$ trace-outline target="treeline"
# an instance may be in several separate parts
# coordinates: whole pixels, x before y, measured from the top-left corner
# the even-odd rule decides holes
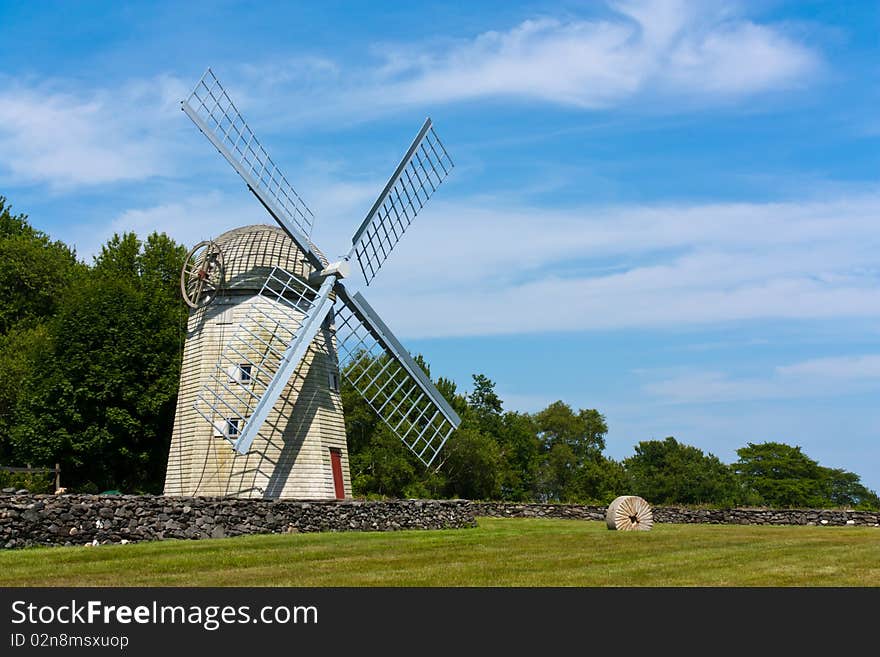
[[[169,448],[188,310],[179,297],[179,274],[187,250],[164,234],[113,236],[90,265],[79,261],[74,250],[31,226],[24,214],[15,214],[0,196],[0,465],[62,465],[64,485],[71,491],[161,493]],[[795,447],[779,443],[748,444],[738,451],[739,461],[729,465],[673,438],[638,443],[632,456],[619,462],[604,456],[607,421],[597,409],[573,409],[560,400],[533,414],[505,411],[490,378],[477,373],[471,391],[463,394],[448,379],[436,379],[437,386],[464,420],[441,452],[439,468],[426,469],[343,380],[343,398],[354,494],[358,496],[453,497],[502,500],[606,503],[621,493],[641,495],[654,504],[746,505],[880,508],[880,501],[854,473],[822,467]]]
[[[79,261],[72,249],[31,226],[24,214],[14,215],[0,196],[0,465],[61,465],[64,485],[81,492],[99,492],[114,488],[127,492],[161,492],[174,414],[187,312],[178,295],[179,276],[186,250],[165,235],[152,234],[143,242],[133,234],[113,237],[89,266]]]
[[[440,378],[436,385],[463,419],[460,428],[451,435],[441,455],[441,468],[426,470],[408,449],[381,423],[353,389],[342,385],[353,487],[358,495],[398,497],[455,497],[486,500],[595,503],[606,504],[619,494],[636,494],[657,505],[747,506],[880,509],[878,495],[861,484],[859,476],[846,470],[823,467],[797,447],[778,442],[750,443],[737,450],[738,460],[729,465],[695,447],[678,442],[674,437],[638,442],[633,455],[618,462],[603,455],[608,428],[604,417],[595,409],[575,410],[561,400],[534,414],[505,411],[492,381],[483,375],[474,375],[472,392],[460,395],[451,381]]]

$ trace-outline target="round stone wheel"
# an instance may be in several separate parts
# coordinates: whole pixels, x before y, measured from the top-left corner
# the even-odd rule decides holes
[[[653,524],[653,514],[651,506],[642,498],[637,496],[618,496],[609,506],[606,513],[606,524],[609,530],[628,531],[647,531],[651,529]]]

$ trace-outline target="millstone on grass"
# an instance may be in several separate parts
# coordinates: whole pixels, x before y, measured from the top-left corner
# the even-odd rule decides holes
[[[653,524],[653,514],[651,506],[642,498],[637,496],[618,496],[609,506],[606,512],[606,524],[609,530],[628,531],[647,531],[651,529]]]

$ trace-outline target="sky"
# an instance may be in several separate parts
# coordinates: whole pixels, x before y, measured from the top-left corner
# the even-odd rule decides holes
[[[72,245],[87,263],[115,232],[165,232],[188,246],[237,226],[272,221],[241,180],[182,113],[179,104],[210,66],[274,159],[316,216],[311,239],[332,258],[347,252],[353,234],[427,115],[456,165],[367,289],[357,272],[351,280],[406,346],[466,393],[476,372],[492,379],[508,410],[534,412],[559,399],[577,408],[597,408],[608,420],[607,457],[630,457],[637,442],[671,436],[731,463],[745,444],[776,440],[798,446],[823,465],[856,472],[870,489],[880,487],[880,4],[848,1],[688,2],[684,1],[412,3],[378,2],[1,2],[0,13],[0,192],[39,229]]]

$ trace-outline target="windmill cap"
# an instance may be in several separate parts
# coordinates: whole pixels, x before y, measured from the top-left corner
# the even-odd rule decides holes
[[[222,250],[224,267],[223,288],[227,290],[260,290],[273,267],[280,267],[306,281],[313,270],[304,254],[280,227],[266,224],[256,224],[237,228],[224,232],[213,240]],[[328,263],[324,255],[313,244],[312,247],[326,266]]]

